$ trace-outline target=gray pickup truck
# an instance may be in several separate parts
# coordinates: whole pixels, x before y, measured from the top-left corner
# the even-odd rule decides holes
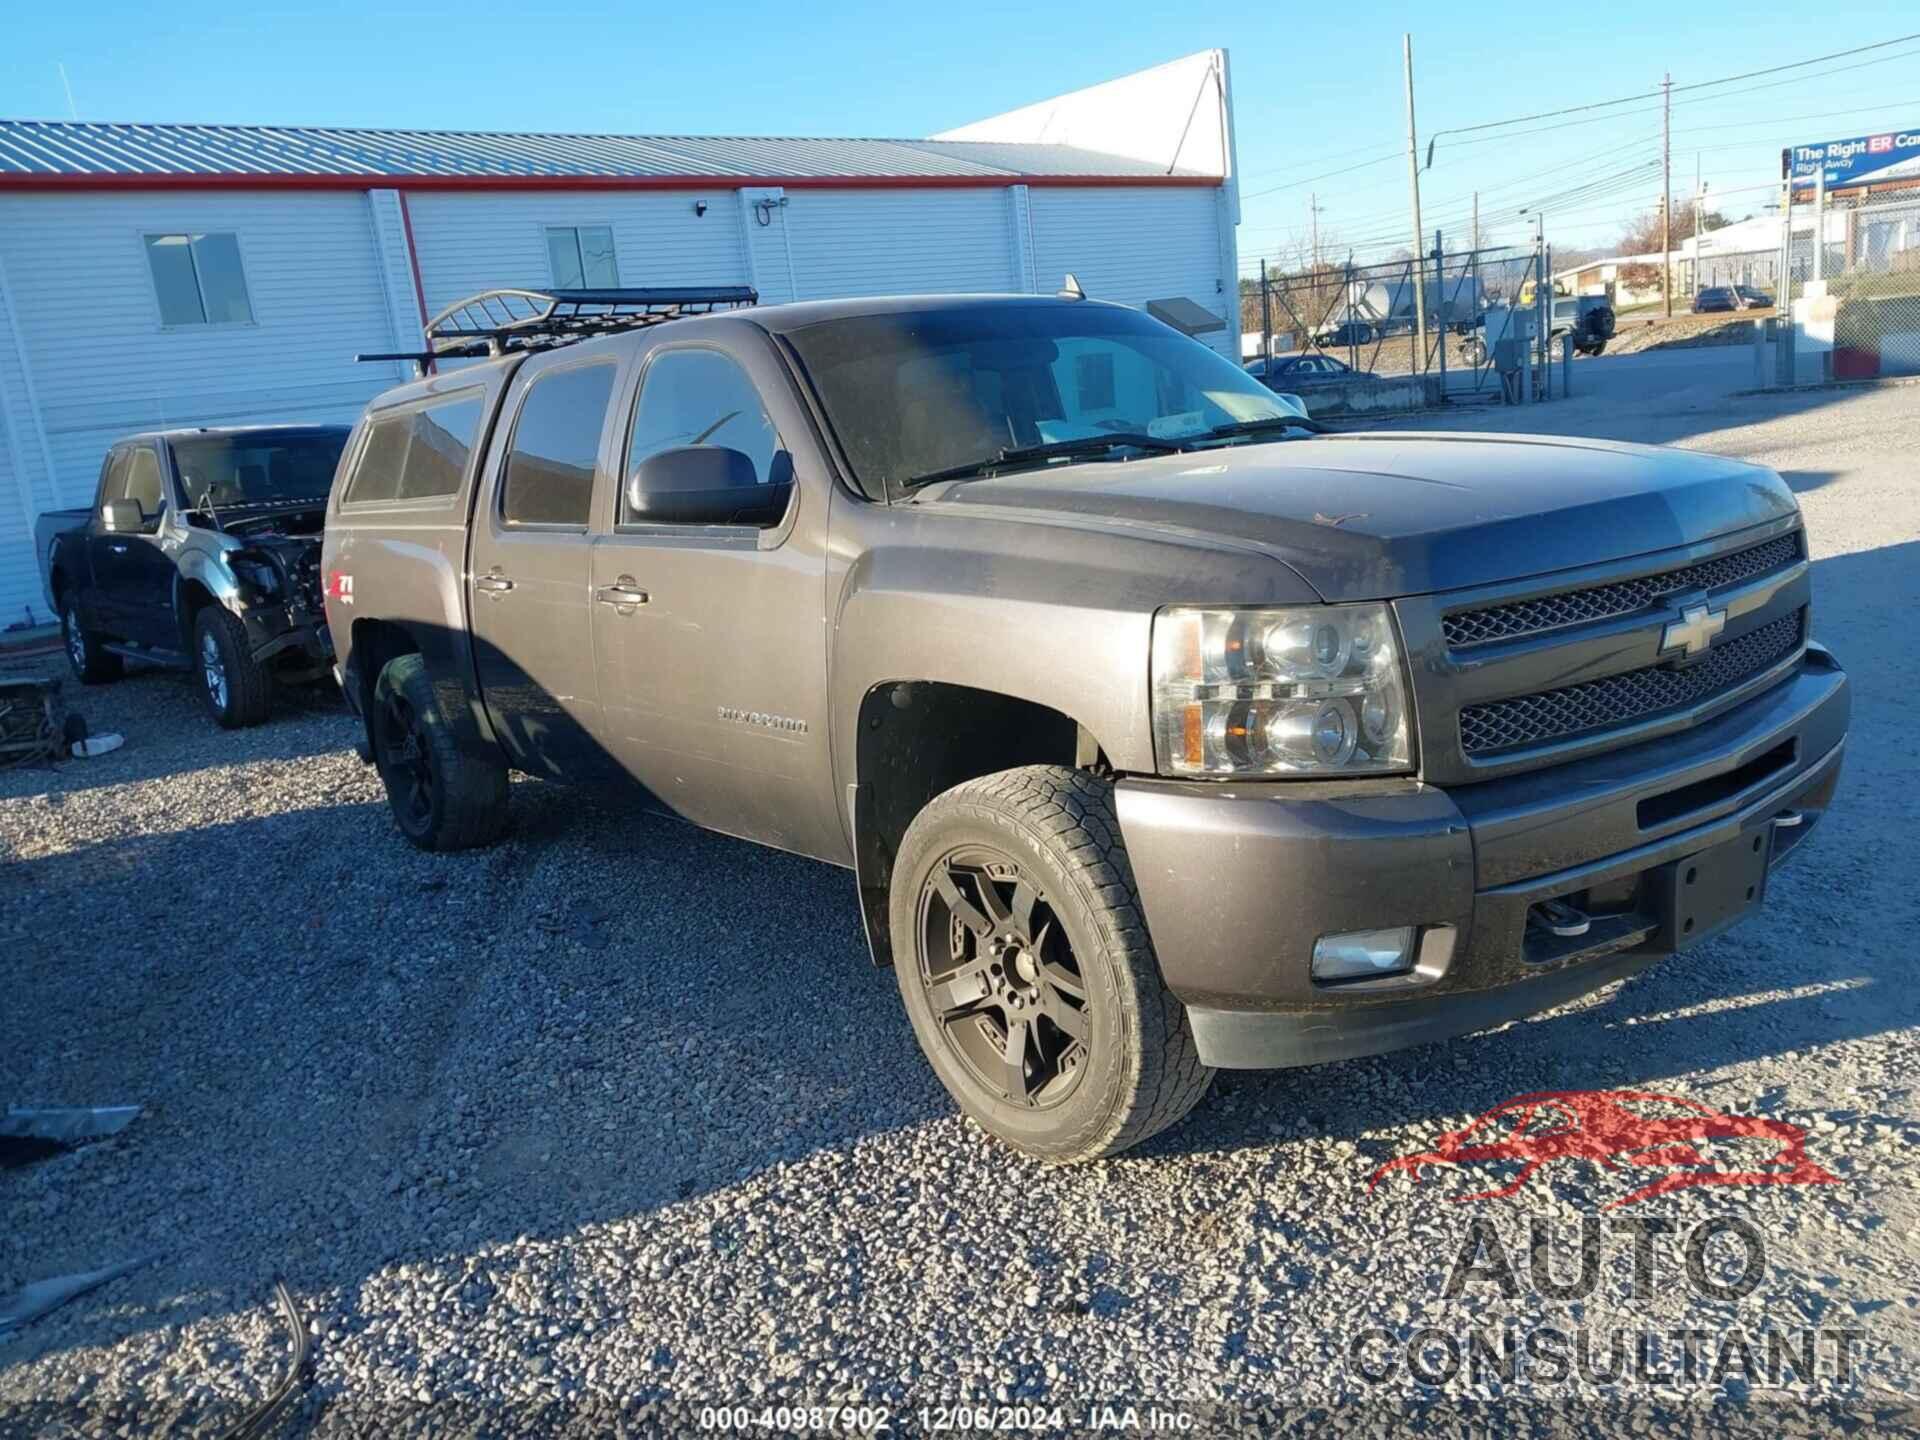
[[[36,520],[36,545],[47,602],[61,621],[66,652],[76,678],[90,685],[119,677],[127,658],[193,672],[210,715],[224,728],[255,724],[268,716],[276,681],[325,679],[333,656],[319,586],[319,533],[332,476],[350,431],[346,426],[195,428],[131,435],[108,448],[91,508],[47,512]]]
[[[487,357],[384,394],[360,421],[330,501],[323,564],[344,686],[405,837],[431,850],[486,844],[508,825],[509,772],[611,789],[700,825],[852,869],[875,962],[894,968],[908,1017],[937,1075],[971,1117],[1013,1146],[1059,1161],[1111,1154],[1173,1123],[1200,1099],[1215,1067],[1301,1066],[1440,1040],[1558,1005],[1716,935],[1760,906],[1771,870],[1803,843],[1834,794],[1850,712],[1846,676],[1810,633],[1810,565],[1795,497],[1772,471],[1708,455],[1593,441],[1461,434],[1325,434],[1228,360],[1138,312],[1081,298],[927,297],[748,306],[749,293],[578,292],[479,298],[428,327],[437,359]]]

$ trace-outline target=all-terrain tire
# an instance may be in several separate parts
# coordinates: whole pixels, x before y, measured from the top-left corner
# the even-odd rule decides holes
[[[255,726],[267,718],[272,705],[273,679],[270,671],[252,657],[243,622],[217,603],[207,603],[195,615],[193,663],[202,698],[213,718],[223,728],[234,729]]]
[[[81,620],[76,599],[70,595],[65,598],[61,613],[62,639],[69,665],[76,679],[86,685],[100,684],[119,678],[124,670],[121,656],[104,651],[98,637],[86,629]]]
[[[980,1127],[1018,1150],[1059,1164],[1091,1160],[1129,1149],[1183,1118],[1205,1096],[1214,1072],[1200,1061],[1184,1006],[1164,986],[1118,823],[1110,784],[1082,771],[1057,766],[1032,766],[992,774],[957,786],[933,799],[908,827],[896,859],[889,898],[896,976],[918,1040],[942,1083]],[[1074,1084],[1060,1102],[1038,1109],[1012,1103],[983,1084],[936,1015],[925,951],[923,897],[950,856],[996,852],[1044,889],[1045,904],[1065,933],[1085,989],[1087,1038]]]
[[[508,827],[508,767],[496,756],[462,747],[442,714],[423,657],[412,653],[389,661],[375,681],[370,729],[376,766],[386,787],[396,823],[409,841],[422,850],[444,852],[486,846],[498,840]]]

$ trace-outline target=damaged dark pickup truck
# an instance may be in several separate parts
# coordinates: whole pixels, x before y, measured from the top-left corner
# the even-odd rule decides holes
[[[36,523],[36,541],[48,603],[61,619],[65,649],[76,677],[89,685],[119,677],[126,657],[195,672],[212,717],[225,728],[256,724],[268,716],[275,683],[325,676],[333,658],[317,576],[326,497],[349,430],[335,425],[176,430],[131,436],[109,448],[92,508],[44,513]]]

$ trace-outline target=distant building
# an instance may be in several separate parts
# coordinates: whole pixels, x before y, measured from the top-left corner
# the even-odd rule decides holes
[[[1053,293],[1070,270],[1089,296],[1215,318],[1189,327],[1230,358],[1240,354],[1235,241],[1238,201],[1227,55],[1209,51],[924,140],[517,134],[0,120],[0,626],[47,617],[30,536],[37,512],[90,503],[105,447],[123,433],[176,425],[352,420],[370,397],[411,373],[403,363],[356,364],[355,353],[417,350],[426,318],[462,297],[495,286],[753,285],[764,303],[868,293],[991,291]]]

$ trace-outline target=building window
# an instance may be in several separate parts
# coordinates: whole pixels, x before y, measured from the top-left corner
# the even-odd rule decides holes
[[[611,227],[601,225],[548,227],[546,233],[553,284],[558,289],[614,288],[620,285]]]
[[[1075,359],[1075,375],[1078,394],[1078,407],[1081,411],[1115,409],[1116,399],[1114,363],[1112,353],[1097,352],[1078,355]]]
[[[253,317],[236,235],[230,232],[149,234],[143,238],[164,325],[251,324]]]

